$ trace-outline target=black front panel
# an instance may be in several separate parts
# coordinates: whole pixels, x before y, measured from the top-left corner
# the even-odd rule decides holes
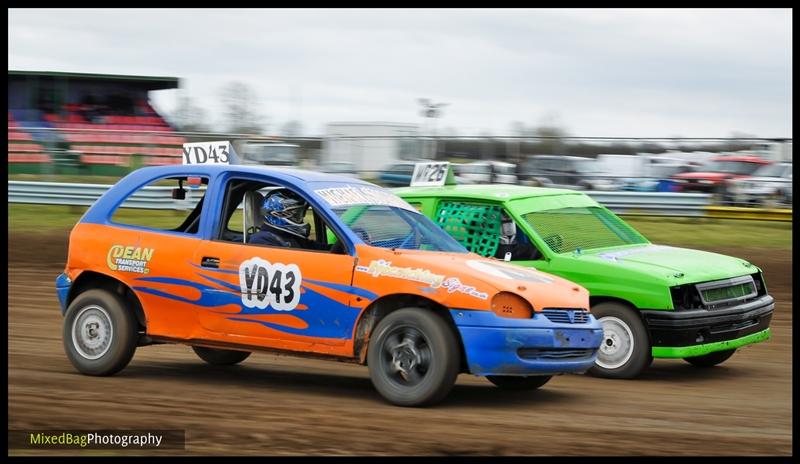
[[[765,296],[756,301],[739,307],[722,310],[660,311],[645,310],[641,311],[650,334],[653,346],[676,347],[688,346],[718,342],[736,339],[761,331],[769,327],[774,308],[774,301],[771,296]]]

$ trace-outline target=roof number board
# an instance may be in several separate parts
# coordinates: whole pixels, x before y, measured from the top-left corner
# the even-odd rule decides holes
[[[188,165],[213,164],[230,164],[232,156],[235,156],[235,151],[229,141],[217,141],[213,142],[209,142],[187,143],[183,144],[183,164]]]
[[[449,168],[449,162],[429,162],[425,163],[416,163],[412,176],[410,186],[441,186],[445,184]]]

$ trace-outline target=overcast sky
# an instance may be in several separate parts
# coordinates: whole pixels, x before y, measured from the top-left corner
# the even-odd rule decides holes
[[[181,90],[152,93],[158,108],[168,113],[174,109],[178,91],[189,95],[208,112],[208,122],[221,121],[220,89],[234,79],[248,84],[256,90],[259,109],[275,130],[290,119],[302,120],[306,135],[322,134],[327,121],[380,121],[421,123],[419,97],[448,103],[438,124],[439,130],[453,128],[461,134],[510,134],[513,120],[536,126],[546,119],[554,120],[574,136],[723,137],[737,131],[764,137],[792,137],[792,25],[791,10],[467,10],[310,9],[302,10],[95,10],[11,9],[8,16],[9,69],[173,76],[181,78]]]

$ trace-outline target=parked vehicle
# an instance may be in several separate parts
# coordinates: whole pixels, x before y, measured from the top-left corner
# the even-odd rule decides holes
[[[516,165],[511,163],[496,161],[480,161],[466,164],[453,164],[454,174],[459,183],[468,184],[496,183],[509,184],[517,184]]]
[[[727,198],[727,185],[729,181],[751,176],[757,169],[772,162],[756,156],[719,156],[710,159],[707,163],[693,171],[672,176],[677,185],[677,190],[685,192],[699,192],[721,194],[723,198]]]
[[[499,185],[446,185],[441,187],[410,187],[393,190],[472,251],[483,256],[505,259],[524,267],[537,269],[575,281],[588,289],[593,313],[603,324],[604,340],[595,365],[590,371],[594,375],[611,378],[633,378],[649,366],[653,358],[682,358],[696,366],[708,367],[724,362],[740,347],[767,340],[770,335],[769,325],[774,309],[774,298],[768,294],[761,270],[745,260],[720,254],[653,244],[620,218],[584,193],[569,190]]]
[[[744,178],[730,181],[729,190],[736,204],[751,205],[759,205],[767,207],[775,207],[792,203],[792,163],[776,163],[760,167],[751,177]]]
[[[552,155],[534,155],[526,158],[519,166],[517,176],[520,182],[525,185],[567,188],[589,190],[616,190],[616,183],[601,175],[600,168],[595,159],[574,156]]]
[[[384,398],[397,405],[412,406],[434,403],[446,397],[460,372],[483,376],[501,388],[536,389],[556,374],[584,371],[593,365],[604,332],[589,310],[589,294],[583,287],[556,276],[505,264],[471,253],[412,206],[385,189],[360,180],[308,171],[248,166],[198,164],[142,168],[123,178],[90,207],[71,231],[65,271],[56,278],[56,290],[64,319],[63,342],[69,362],[81,373],[98,376],[115,374],[130,362],[137,347],[162,343],[189,344],[200,358],[213,365],[232,365],[243,361],[254,351],[276,351],[367,364],[373,385]],[[188,201],[187,188],[198,201],[184,217],[125,210],[126,201],[147,185],[177,184],[170,197]],[[280,246],[255,245],[251,240],[278,218],[306,237]],[[289,206],[267,202],[276,192],[292,201]],[[220,376],[220,394],[224,393],[224,375]]]
[[[321,164],[319,167],[319,171],[321,172],[339,175],[352,178],[357,178],[359,177],[354,164],[352,162],[344,161],[333,161]]]
[[[239,164],[246,164],[276,166],[298,166],[300,162],[299,153],[300,146],[295,144],[266,142],[257,142],[247,141],[239,147],[237,151],[240,155]]]
[[[692,170],[690,165],[682,160],[677,158],[658,156],[643,153],[634,155],[601,154],[597,156],[597,161],[601,175],[615,183],[619,190],[634,191],[659,191],[666,192],[675,190],[673,181],[669,180],[671,176]]]
[[[382,173],[379,178],[379,183],[385,186],[390,187],[409,186],[416,162],[400,162],[392,165]]]

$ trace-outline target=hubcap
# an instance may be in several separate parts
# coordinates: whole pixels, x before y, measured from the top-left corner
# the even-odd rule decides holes
[[[634,341],[632,332],[628,325],[620,319],[612,316],[607,316],[599,319],[603,327],[604,335],[596,363],[601,367],[607,369],[616,369],[626,364],[632,355],[634,347]]]
[[[430,366],[431,354],[430,347],[424,335],[414,327],[399,327],[392,330],[387,336],[383,345],[383,354],[382,358],[384,372],[388,373],[391,379],[404,386],[412,386],[422,382]]]
[[[72,325],[72,337],[73,345],[78,353],[84,358],[92,360],[102,357],[109,349],[113,335],[113,330],[108,313],[102,308],[96,305],[92,305],[81,309],[79,313],[75,318]]]

